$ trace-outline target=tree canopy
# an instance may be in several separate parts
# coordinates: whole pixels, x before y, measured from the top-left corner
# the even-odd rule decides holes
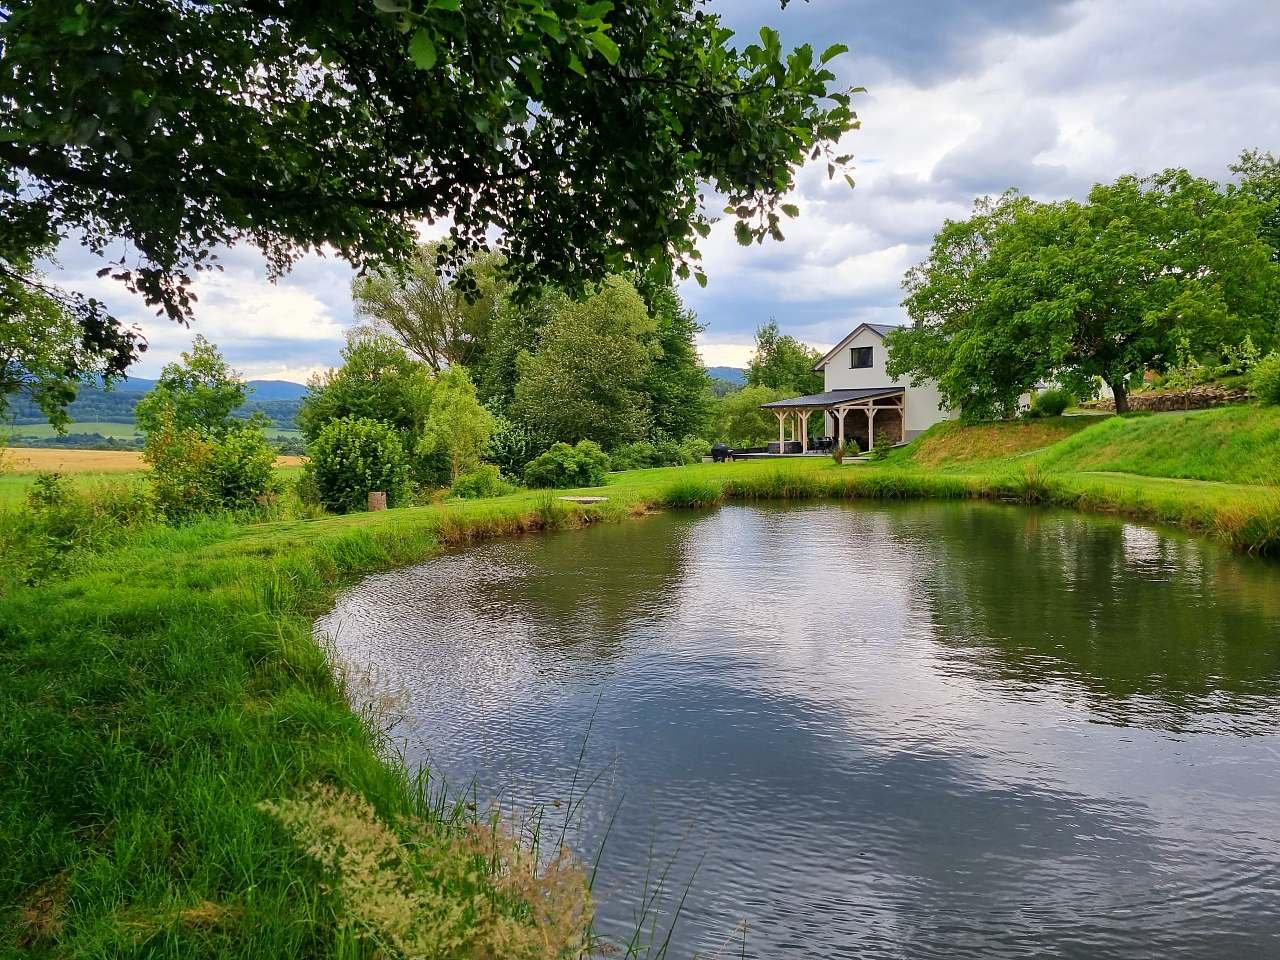
[[[191,432],[202,439],[220,439],[245,422],[233,419],[233,413],[244,404],[249,389],[240,375],[233,371],[215,345],[197,334],[190,350],[182,353],[180,360],[165,366],[154,388],[137,403],[134,413],[138,427],[147,435],[157,432],[164,421],[168,429]]]
[[[826,154],[831,176],[849,161],[832,154],[839,138],[858,124],[849,99],[826,64],[846,48],[783,50],[777,32],[763,28],[756,42],[738,44],[702,0],[648,0],[616,5],[606,0],[249,0],[238,2],[25,0],[7,5],[0,27],[0,218],[8,229],[0,255],[0,278],[32,288],[34,255],[71,234],[115,264],[106,271],[174,320],[190,315],[192,275],[215,266],[215,248],[241,240],[259,246],[276,276],[307,251],[333,251],[359,267],[407,262],[415,250],[417,222],[449,220],[452,256],[459,262],[494,245],[522,288],[547,279],[574,293],[605,276],[659,263],[702,279],[695,242],[711,225],[701,192],[707,184],[726,199],[740,242],[781,239],[780,220],[796,211],[782,200],[803,161]],[[56,298],[86,331],[80,342],[123,370],[138,344],[93,302],[60,293]]]
[[[1260,343],[1274,342],[1280,267],[1271,261],[1273,249],[1260,234],[1266,208],[1244,192],[1172,169],[1147,178],[1123,177],[1113,183],[1095,185],[1085,202],[1036,204],[1014,193],[979,201],[970,220],[945,224],[927,260],[907,274],[905,305],[914,325],[889,337],[889,375],[937,380],[945,402],[972,418],[1011,413],[1019,395],[1046,379],[1082,388],[1100,378],[1114,393],[1117,411],[1126,412],[1129,385],[1147,369],[1162,369],[1177,361],[1181,350],[1204,353],[1252,336]]]
[[[806,395],[822,392],[824,383],[823,374],[814,370],[814,366],[821,358],[821,352],[809,347],[792,336],[782,334],[775,319],[771,319],[768,323],[757,329],[755,350],[747,369],[747,384],[793,394]]]

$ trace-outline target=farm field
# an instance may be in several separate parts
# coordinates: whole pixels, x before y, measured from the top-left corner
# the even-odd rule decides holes
[[[37,474],[48,472],[63,473],[72,478],[77,486],[90,487],[102,482],[144,477],[148,468],[139,452],[13,447],[0,450],[0,506],[23,499]],[[281,456],[276,459],[277,473],[285,477],[294,475],[306,459],[299,456]]]

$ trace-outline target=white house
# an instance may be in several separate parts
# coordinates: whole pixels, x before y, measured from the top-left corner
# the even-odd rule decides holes
[[[807,426],[809,414],[823,410],[826,436],[836,443],[855,443],[865,450],[873,439],[885,434],[893,442],[906,442],[941,420],[954,418],[955,414],[944,409],[936,385],[931,382],[916,386],[890,378],[885,372],[886,353],[885,338],[896,327],[865,323],[858,326],[821,359],[813,368],[824,373],[824,393],[787,399],[763,405],[779,419],[779,452],[807,452],[810,447]]]

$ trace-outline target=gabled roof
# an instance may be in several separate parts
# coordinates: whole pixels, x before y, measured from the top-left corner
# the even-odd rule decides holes
[[[869,388],[837,389],[817,394],[785,399],[762,404],[761,409],[818,408],[835,406],[849,402],[905,393],[903,386],[885,386],[887,387]]]
[[[868,330],[883,339],[888,333],[901,328],[895,325],[868,323],[862,323],[851,332],[816,363],[813,371],[820,371],[854,339],[862,330]]]

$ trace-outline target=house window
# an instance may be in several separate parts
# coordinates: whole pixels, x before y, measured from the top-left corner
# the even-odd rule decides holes
[[[851,349],[851,368],[856,369],[862,369],[873,367],[872,353],[873,347],[855,347]]]

